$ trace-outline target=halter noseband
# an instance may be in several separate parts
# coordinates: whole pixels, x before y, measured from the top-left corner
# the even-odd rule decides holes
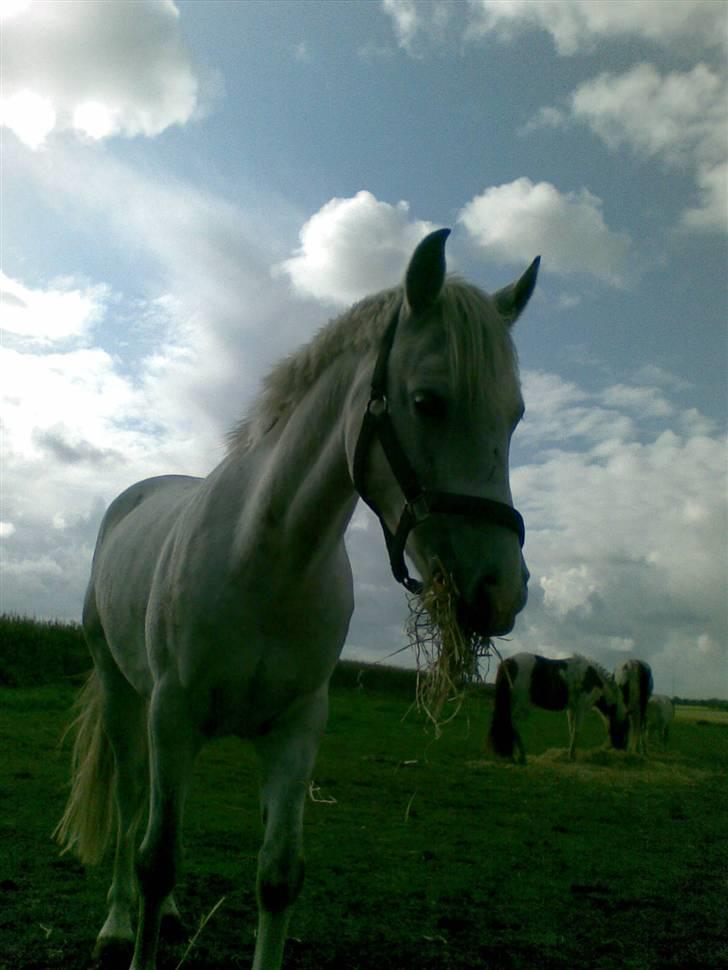
[[[502,502],[476,496],[430,490],[421,485],[398,440],[390,414],[386,392],[388,359],[393,345],[399,319],[399,308],[395,313],[384,334],[372,377],[370,395],[355,450],[353,465],[353,484],[359,495],[378,517],[383,531],[393,575],[410,593],[422,593],[423,584],[410,576],[404,558],[405,544],[410,531],[434,514],[455,515],[484,518],[517,534],[521,548],[524,543],[525,529],[522,517],[516,509]],[[405,498],[405,504],[395,532],[391,531],[373,502],[366,494],[365,485],[366,467],[372,441],[376,436],[379,441],[385,456]]]

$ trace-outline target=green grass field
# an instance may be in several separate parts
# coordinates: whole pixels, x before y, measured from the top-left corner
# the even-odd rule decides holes
[[[352,970],[576,968],[716,968],[728,965],[726,891],[728,868],[728,715],[722,709],[680,704],[668,749],[655,748],[647,760],[603,749],[604,729],[595,714],[588,719],[575,765],[565,759],[566,718],[534,711],[523,731],[530,758],[526,768],[495,762],[483,749],[490,711],[487,691],[471,697],[458,718],[436,742],[410,707],[415,687],[409,672],[343,665],[335,675],[329,728],[320,755],[306,817],[307,880],[293,917],[285,964],[287,970]],[[77,678],[88,662],[79,628],[2,616],[0,626],[0,694],[0,970],[44,970],[93,967],[90,952],[103,919],[111,864],[87,871],[71,857],[60,857],[49,836],[64,806],[68,776],[68,748],[59,748]],[[209,746],[200,758],[187,814],[187,867],[177,895],[192,937],[204,917],[220,903],[182,965],[186,969],[250,967],[255,927],[255,862],[261,836],[256,797],[256,765],[246,745],[229,739]],[[159,970],[174,970],[185,955],[186,941],[163,945]]]
[[[676,707],[676,720],[691,722],[706,722],[728,726],[728,710],[718,710],[699,705],[680,705]]]
[[[306,817],[307,882],[295,910],[285,964],[286,970],[406,970],[410,968],[676,968],[728,966],[726,906],[728,726],[702,718],[677,720],[669,748],[646,760],[600,749],[604,730],[595,715],[589,718],[576,765],[565,760],[566,726],[563,716],[534,712],[523,732],[531,758],[525,768],[495,762],[483,752],[490,708],[482,696],[472,699],[440,740],[434,741],[414,714],[402,720],[411,702],[406,680],[389,687],[379,675],[366,673],[360,681],[349,673],[333,691],[329,731],[323,743]],[[0,970],[42,970],[91,967],[90,951],[103,919],[110,866],[86,871],[72,858],[59,856],[49,836],[64,804],[69,752],[58,747],[73,692],[68,684],[0,689]],[[219,900],[223,899],[182,966],[189,969],[250,967],[255,925],[255,860],[261,833],[256,804],[256,766],[246,745],[229,739],[209,746],[200,758],[188,809],[186,871],[177,895],[191,934]],[[163,946],[159,970],[174,970],[184,953],[185,941]]]

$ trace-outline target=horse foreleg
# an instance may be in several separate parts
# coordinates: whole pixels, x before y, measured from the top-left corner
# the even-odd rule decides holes
[[[640,743],[639,732],[639,722],[637,716],[634,712],[630,712],[628,718],[628,738],[627,749],[628,753],[633,754],[637,753],[638,747]]]
[[[577,722],[578,716],[576,711],[570,707],[567,710],[567,718],[569,734],[569,745],[568,756],[571,761],[575,760],[576,741],[577,731]]]
[[[638,743],[638,753],[644,756],[647,756],[647,731],[645,722],[641,719],[639,724]]]
[[[181,692],[175,687],[157,686],[152,698],[149,720],[151,798],[147,830],[137,859],[137,874],[140,891],[139,922],[133,961],[130,970],[154,970],[161,920],[166,906],[174,906],[171,896],[179,871],[182,853],[182,818],[193,762],[203,740],[190,722]]]
[[[515,729],[514,740],[514,761],[518,764],[524,765],[527,763],[526,750],[521,736],[519,732]]]
[[[259,854],[257,883],[259,919],[253,970],[277,970],[281,967],[284,947],[292,906],[301,891],[304,877],[304,864],[302,846],[303,809],[327,713],[327,696],[323,690],[315,696],[295,703],[266,735],[256,740],[255,744],[261,767],[261,807],[265,831],[263,844]]]

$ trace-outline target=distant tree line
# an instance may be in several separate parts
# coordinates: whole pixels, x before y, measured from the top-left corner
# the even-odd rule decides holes
[[[91,662],[80,624],[67,621],[49,621],[10,614],[0,614],[0,686],[19,687],[66,681],[79,682],[91,667]],[[411,698],[414,694],[416,671],[383,664],[345,660],[339,662],[332,678],[332,686],[365,690],[372,693],[383,692]],[[728,700],[713,698],[707,700],[672,697],[676,705],[705,706],[723,711],[728,710]],[[475,689],[486,695],[492,692],[494,685],[476,685]]]

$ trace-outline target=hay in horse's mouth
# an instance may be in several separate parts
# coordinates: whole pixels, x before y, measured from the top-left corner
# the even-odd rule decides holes
[[[410,643],[415,652],[417,668],[416,705],[434,725],[436,737],[440,735],[442,726],[455,717],[460,709],[467,685],[480,679],[479,659],[489,656],[492,644],[490,639],[465,629],[458,619],[459,592],[453,578],[443,570],[436,573],[426,585],[422,593],[410,598],[407,631]]]

